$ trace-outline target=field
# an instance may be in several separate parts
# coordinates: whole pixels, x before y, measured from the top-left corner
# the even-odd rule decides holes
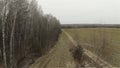
[[[76,42],[83,46],[85,48],[91,51],[96,54],[103,59],[107,61],[114,66],[119,67],[120,67],[119,63],[120,65],[120,28],[73,28],[69,29],[63,29],[72,36]]]
[[[31,64],[29,68],[43,67],[41,68],[47,67],[45,68],[50,67],[67,68],[72,67],[70,68],[75,68],[75,66],[76,64],[71,52],[70,53],[70,48],[76,45],[76,42],[81,46],[86,49],[88,49],[89,56],[92,52],[95,56],[96,55],[102,59],[106,61],[112,65],[114,66],[112,67],[120,67],[120,58],[119,60],[120,54],[120,50],[119,50],[120,48],[119,43],[120,45],[119,41],[120,37],[119,36],[119,31],[120,29],[114,28],[80,28],[78,29],[62,29],[62,32],[57,43],[56,44],[47,54],[42,56],[43,57],[39,57],[33,64]],[[88,58],[82,60],[86,60],[83,62],[86,62],[85,66],[88,65],[88,67],[91,66],[89,62]],[[95,59],[96,63],[98,59]],[[89,53],[90,52],[91,50],[91,53]]]

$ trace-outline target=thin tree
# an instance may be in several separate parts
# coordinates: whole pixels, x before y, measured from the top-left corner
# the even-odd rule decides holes
[[[3,6],[2,15],[1,13],[2,17],[2,39],[3,43],[2,41],[3,45],[3,54],[4,64],[5,68],[7,68],[8,67],[7,62],[6,50],[5,39],[5,25],[7,17],[9,11],[8,10],[8,6],[9,4],[7,0],[2,0]]]
[[[14,52],[14,42],[13,44],[14,39],[13,41],[14,37],[15,26],[16,20],[17,12],[16,10],[13,22],[11,34],[10,39],[10,68],[13,68],[14,62],[13,64],[14,60],[13,56]]]

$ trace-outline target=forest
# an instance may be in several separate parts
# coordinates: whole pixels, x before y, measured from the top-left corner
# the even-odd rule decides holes
[[[37,2],[36,0],[28,1],[30,0],[0,0],[0,68],[19,68],[24,60],[28,59],[28,60],[32,58],[41,56],[45,54],[55,45],[57,40],[58,40],[59,35],[61,32],[60,21],[55,17],[50,14],[44,14],[44,13],[41,8],[42,7],[38,7]]]
[[[61,24],[62,29],[63,28],[67,28],[69,29],[72,28],[70,29],[75,28],[120,28],[120,24]]]

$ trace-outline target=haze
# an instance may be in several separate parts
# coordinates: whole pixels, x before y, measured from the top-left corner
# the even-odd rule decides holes
[[[119,24],[120,22],[120,0],[38,0],[38,3],[42,8],[45,14],[51,14],[59,19],[62,24]]]

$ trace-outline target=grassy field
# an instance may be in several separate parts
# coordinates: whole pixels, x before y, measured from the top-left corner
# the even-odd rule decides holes
[[[103,59],[107,61],[114,66],[119,67],[120,67],[120,28],[76,28],[72,29],[63,29],[70,34],[74,39],[76,41],[81,45],[87,49],[91,51],[99,56]]]

